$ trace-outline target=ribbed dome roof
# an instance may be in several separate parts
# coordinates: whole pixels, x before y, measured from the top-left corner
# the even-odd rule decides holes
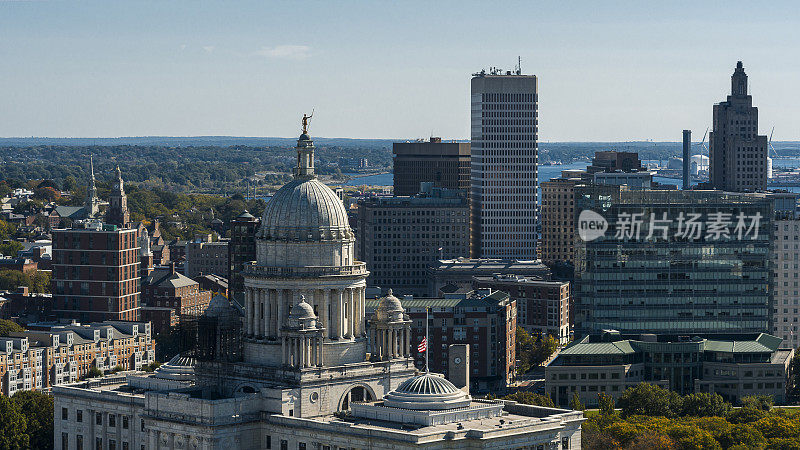
[[[301,301],[293,306],[290,312],[290,318],[299,320],[302,319],[312,319],[316,317],[314,312],[313,307],[306,302],[304,297],[301,297]]]
[[[162,379],[166,379],[180,381],[194,381],[196,360],[194,358],[178,354],[171,359],[166,363],[162,364],[155,372],[154,377]]]
[[[443,410],[469,406],[472,397],[459,389],[441,375],[429,373],[425,373],[409,379],[399,385],[397,389],[387,393],[384,397],[384,406],[416,410]]]
[[[267,204],[266,208],[262,217],[262,223],[259,233],[259,238],[271,240],[290,240],[313,241],[339,239],[352,239],[353,235],[348,222],[347,213],[342,202],[330,188],[316,179],[296,179],[282,187]]]
[[[402,319],[402,315],[404,312],[401,302],[398,298],[394,296],[392,290],[389,289],[386,296],[382,297],[380,300],[376,310],[376,319],[381,320]],[[400,317],[396,316],[400,315]]]

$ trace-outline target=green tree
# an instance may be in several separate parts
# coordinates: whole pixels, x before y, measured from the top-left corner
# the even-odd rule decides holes
[[[4,319],[0,319],[0,336],[8,336],[12,332],[21,332],[26,330],[23,327],[16,323],[10,320]]]
[[[5,256],[12,257],[16,257],[19,251],[23,249],[23,245],[19,242],[12,240],[0,243],[0,254]]]
[[[26,419],[27,425],[27,430],[26,430],[31,448],[47,450],[53,448],[54,439],[53,435],[54,429],[54,413],[53,398],[38,391],[20,391],[15,393],[12,399]]]
[[[765,411],[770,411],[774,404],[774,397],[767,395],[751,395],[742,397],[741,402],[743,408],[751,408],[760,410]]]
[[[680,415],[685,416],[694,416],[699,417],[714,416],[725,417],[731,412],[731,405],[725,401],[719,394],[713,393],[701,393],[693,393],[683,397],[681,404],[681,410]]]
[[[14,235],[16,231],[16,226],[4,220],[0,220],[0,241],[7,239]]]
[[[93,366],[91,367],[90,367],[85,376],[85,378],[95,378],[103,376],[103,372],[98,368],[94,366]]]
[[[570,408],[573,410],[580,411],[584,411],[585,407],[583,403],[581,402],[579,394],[575,392],[570,402]]]
[[[524,404],[554,408],[555,406],[552,400],[549,396],[534,393],[527,391],[519,391],[500,398],[502,399],[515,401]]]
[[[598,393],[598,399],[599,411],[601,415],[606,416],[612,415],[616,413],[614,405],[614,400],[610,395],[603,393]]]
[[[27,422],[25,416],[20,410],[19,406],[8,397],[0,394],[0,449],[5,450],[29,449],[30,445],[29,437],[27,433]]]
[[[554,337],[547,335],[539,338],[532,336],[523,328],[518,326],[516,332],[516,352],[517,358],[520,362],[518,369],[518,373],[525,373],[538,366],[548,359],[554,353],[558,346],[558,342]]]
[[[628,417],[634,415],[661,416],[668,417],[676,417],[681,411],[681,398],[679,394],[649,383],[641,383],[638,385],[627,389],[619,398],[617,404],[622,411],[622,417]]]

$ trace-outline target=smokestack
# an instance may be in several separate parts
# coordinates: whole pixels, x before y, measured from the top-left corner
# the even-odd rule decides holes
[[[683,130],[683,190],[690,190],[690,170],[691,158],[690,154],[691,138],[691,130]]]

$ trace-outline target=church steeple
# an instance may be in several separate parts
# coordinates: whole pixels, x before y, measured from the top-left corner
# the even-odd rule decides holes
[[[87,196],[84,208],[88,218],[96,217],[99,213],[100,200],[97,196],[96,182],[93,165],[93,159],[90,154],[90,180],[89,187],[87,191]]]
[[[313,114],[313,110],[311,115],[304,115],[302,121],[302,134],[298,139],[296,148],[298,160],[298,164],[294,171],[294,175],[295,179],[311,179],[316,178],[314,171],[314,147],[313,142],[308,134],[308,124]]]
[[[125,227],[129,224],[130,220],[129,212],[127,206],[127,197],[124,191],[124,184],[119,166],[117,166],[116,171],[117,178],[114,183],[109,199],[109,207],[106,213],[106,223],[113,224],[123,227]]]
[[[735,97],[742,97],[748,95],[748,78],[743,68],[743,65],[741,61],[738,61],[734,72],[731,78],[732,87],[731,90],[731,95]]]

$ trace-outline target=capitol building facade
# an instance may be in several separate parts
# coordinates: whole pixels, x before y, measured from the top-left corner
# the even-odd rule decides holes
[[[243,306],[217,298],[198,322],[199,352],[177,356],[153,373],[134,373],[55,387],[54,448],[126,450],[183,449],[253,449],[300,450],[442,448],[545,449],[580,449],[581,412],[524,405],[506,401],[473,399],[467,386],[457,386],[438,374],[418,371],[413,362],[410,323],[399,299],[390,294],[380,300],[374,319],[365,323],[365,281],[370,272],[354,255],[355,237],[348,223],[346,209],[335,193],[314,176],[314,145],[307,132],[305,116],[303,132],[297,142],[297,164],[293,181],[282,187],[267,205],[257,237],[257,259],[245,271],[246,294]]]

